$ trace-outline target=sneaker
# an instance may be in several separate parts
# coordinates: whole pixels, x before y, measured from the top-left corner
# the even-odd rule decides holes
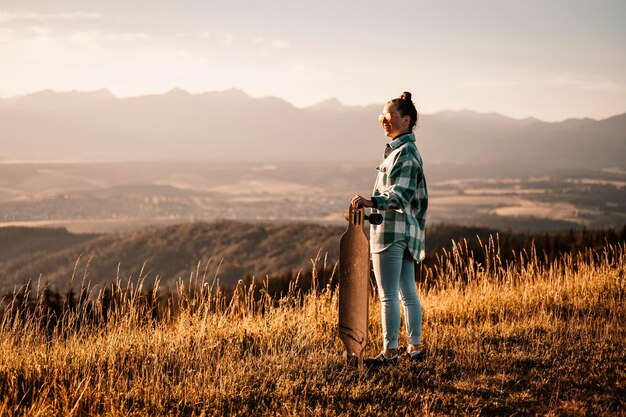
[[[422,360],[424,356],[422,351],[420,350],[409,352],[407,349],[406,353],[410,360],[413,361],[420,361]]]
[[[377,356],[364,359],[364,364],[367,368],[372,369],[389,366],[397,366],[398,362],[398,355],[396,354],[391,357],[388,357],[382,352],[377,355]]]

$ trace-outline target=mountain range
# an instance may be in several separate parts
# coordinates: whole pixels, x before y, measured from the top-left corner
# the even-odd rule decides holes
[[[48,90],[28,95],[0,100],[0,159],[112,161],[126,160],[325,161],[378,161],[386,139],[377,123],[377,115],[384,105],[345,106],[333,98],[306,108],[298,108],[277,97],[253,98],[238,89],[192,94],[180,89],[174,89],[165,94],[118,98],[106,90],[91,92],[56,92]],[[534,118],[516,119],[494,113],[484,114],[463,110],[421,115],[416,132],[418,147],[426,163],[501,167],[505,171],[532,173],[536,171],[578,168],[626,167],[626,113],[602,120],[570,119],[560,122],[545,122]]]

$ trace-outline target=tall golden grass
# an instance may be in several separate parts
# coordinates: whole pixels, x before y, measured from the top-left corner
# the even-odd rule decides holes
[[[156,321],[140,298],[143,284],[122,286],[116,310],[79,327],[86,307],[64,314],[51,334],[41,322],[41,309],[24,310],[17,297],[7,305],[0,323],[0,415],[66,416],[129,415],[602,415],[626,415],[626,324],[626,258],[624,245],[605,247],[603,251],[566,255],[551,263],[543,262],[535,252],[519,254],[514,262],[502,263],[496,240],[484,244],[486,263],[477,264],[465,241],[453,247],[418,285],[424,313],[423,345],[426,355],[422,362],[411,362],[402,357],[398,367],[362,372],[344,366],[337,334],[337,290],[331,285],[302,294],[295,281],[287,294],[277,302],[261,286],[260,298],[255,284],[240,284],[232,297],[226,297],[215,283],[196,270],[187,281],[181,282],[165,316]],[[367,354],[376,354],[380,348],[380,302],[372,296],[370,308],[370,341]],[[93,295],[96,304],[103,301],[103,291]]]

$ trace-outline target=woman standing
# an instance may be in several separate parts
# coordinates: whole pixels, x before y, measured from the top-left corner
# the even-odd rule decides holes
[[[371,207],[373,212],[381,212],[384,221],[379,225],[370,225],[370,242],[373,266],[380,298],[383,339],[383,351],[375,357],[366,359],[366,364],[371,367],[391,365],[398,365],[398,335],[400,328],[400,300],[403,307],[408,340],[407,355],[411,360],[418,360],[422,358],[421,347],[422,312],[414,281],[415,261],[419,262],[425,258],[424,246],[425,218],[428,201],[427,189],[421,157],[416,147],[413,131],[419,117],[409,92],[405,92],[399,97],[387,102],[379,119],[379,123],[390,140],[386,145],[383,162],[377,167],[378,173],[372,197],[368,198],[357,195],[350,200],[353,207]]]

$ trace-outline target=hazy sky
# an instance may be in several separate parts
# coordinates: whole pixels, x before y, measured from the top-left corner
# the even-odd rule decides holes
[[[413,93],[420,112],[429,113],[446,109],[471,109],[482,112],[493,111],[516,117],[534,116],[546,120],[559,120],[569,117],[605,118],[626,111],[626,1],[528,0],[392,1],[291,0],[265,1],[55,0],[0,0],[0,98],[51,88],[57,90],[91,90],[108,87],[118,97],[165,92],[174,87],[199,92],[237,87],[254,96],[279,96],[298,106],[310,105],[334,96],[345,104],[381,103],[407,89]]]

